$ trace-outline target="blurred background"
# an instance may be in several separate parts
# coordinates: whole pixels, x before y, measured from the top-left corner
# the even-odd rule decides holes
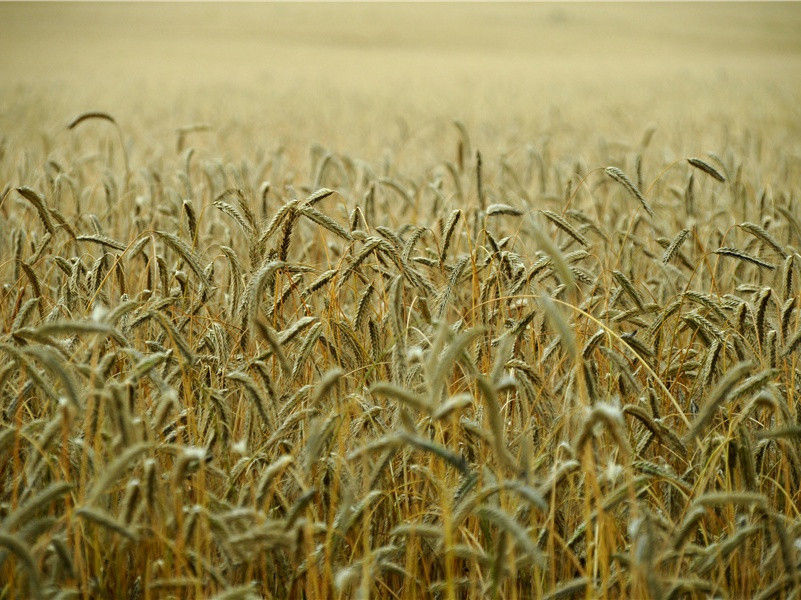
[[[718,146],[753,127],[798,152],[801,103],[801,3],[564,4],[30,4],[1,3],[0,8],[0,132],[9,137],[30,136],[30,122],[39,123],[43,133],[53,134],[75,115],[88,109],[112,113],[127,133],[153,146],[174,144],[175,129],[199,123],[209,125],[212,133],[194,135],[193,143],[213,142],[224,151],[228,142],[305,147],[318,141],[339,151],[376,159],[389,147],[397,154],[435,153],[453,118],[464,121],[479,142],[499,151],[548,136],[567,147],[603,138],[622,143],[638,141],[645,129],[653,124],[678,152],[688,141]]]

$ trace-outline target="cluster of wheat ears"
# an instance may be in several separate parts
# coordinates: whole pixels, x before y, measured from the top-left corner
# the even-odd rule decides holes
[[[757,168],[727,150],[650,165],[643,158],[654,130],[601,166],[554,160],[545,148],[529,147],[511,159],[481,157],[461,123],[452,129],[455,152],[411,177],[387,161],[379,166],[314,147],[306,172],[277,152],[240,157],[237,163],[197,159],[188,144],[196,127],[180,130],[174,168],[145,163],[110,114],[86,112],[60,134],[74,151],[38,163],[4,145],[0,151],[0,280],[2,284],[0,355],[0,598],[581,598],[798,598],[801,591],[801,424],[799,420],[801,209],[778,164],[767,188]],[[89,156],[79,148],[90,127],[101,151]]]

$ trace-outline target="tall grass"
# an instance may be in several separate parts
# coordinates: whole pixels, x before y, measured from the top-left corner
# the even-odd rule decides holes
[[[736,146],[686,161],[660,159],[636,146],[610,156],[603,145],[585,170],[540,148],[501,157],[475,149],[463,124],[451,130],[454,153],[410,172],[391,159],[377,166],[331,149],[311,152],[311,161],[243,150],[230,160],[192,159],[190,128],[179,130],[178,152],[156,161],[126,137],[125,125],[104,112],[76,116],[47,157],[37,162],[11,148],[0,157],[0,276],[3,298],[0,304],[0,598],[256,598],[604,598],[798,597],[801,483],[799,257],[798,179],[779,167],[780,147],[759,156]],[[111,121],[114,135],[84,138],[84,120]]]

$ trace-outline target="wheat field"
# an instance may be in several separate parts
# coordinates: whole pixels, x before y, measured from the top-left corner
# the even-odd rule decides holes
[[[0,598],[251,599],[801,598],[801,4],[781,4],[46,4],[0,3]]]

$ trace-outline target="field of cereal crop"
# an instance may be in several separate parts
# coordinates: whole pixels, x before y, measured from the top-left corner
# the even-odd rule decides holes
[[[1,4],[0,15],[0,598],[252,599],[801,598],[801,3],[616,4]]]

